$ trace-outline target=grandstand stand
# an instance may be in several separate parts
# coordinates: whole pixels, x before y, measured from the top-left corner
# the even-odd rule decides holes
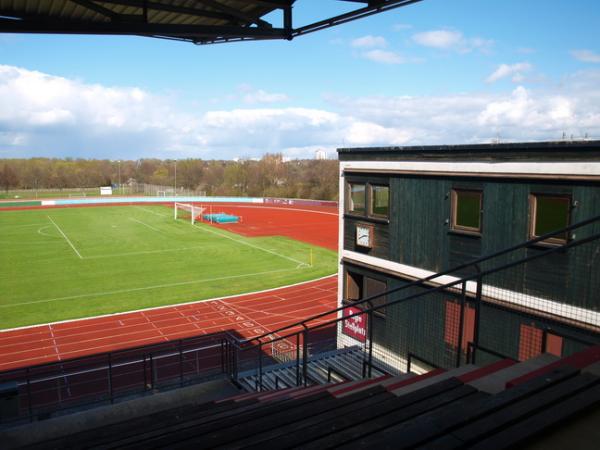
[[[277,391],[248,393],[206,403],[172,409],[35,443],[27,440],[28,427],[21,427],[3,440],[12,449],[25,444],[31,449],[74,448],[231,448],[281,449],[287,448],[320,449],[337,447],[354,448],[506,448],[535,443],[549,431],[566,433],[590,425],[584,418],[600,411],[599,347],[594,347],[561,360],[546,355],[519,363],[512,360],[502,360],[484,367],[469,365],[450,370],[438,369],[419,376],[404,374],[397,377],[385,375],[369,380],[335,383],[320,386],[287,388]],[[588,435],[585,441],[590,449],[596,441]]]

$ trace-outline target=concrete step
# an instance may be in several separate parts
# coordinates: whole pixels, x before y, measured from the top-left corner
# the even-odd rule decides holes
[[[469,364],[455,369],[433,373],[436,371],[429,372],[429,374],[434,373],[432,376],[426,377],[422,375],[413,379],[407,379],[407,383],[405,383],[399,387],[396,385],[391,385],[387,386],[388,390],[398,396],[401,396],[409,393],[437,383],[446,379],[458,377],[477,369],[477,366]]]
[[[497,371],[490,374],[467,383],[479,390],[491,394],[495,394],[505,390],[507,382],[523,375],[527,374],[558,360],[559,358],[553,355],[547,353],[523,362],[518,363]]]

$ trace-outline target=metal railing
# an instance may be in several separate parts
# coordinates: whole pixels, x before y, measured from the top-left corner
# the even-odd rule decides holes
[[[481,321],[492,317],[491,309],[509,311],[525,321],[533,321],[542,335],[541,341],[523,352],[545,351],[546,345],[546,333],[551,333],[564,339],[569,346],[565,354],[574,352],[578,347],[600,344],[600,323],[589,318],[597,313],[592,305],[590,309],[569,305],[567,300],[575,293],[567,293],[568,298],[552,298],[553,294],[538,296],[528,292],[531,288],[526,285],[523,292],[514,291],[503,286],[513,284],[531,265],[556,255],[569,258],[574,270],[592,265],[600,271],[600,215],[443,271],[366,298],[350,302],[335,309],[241,342],[233,343],[235,358],[247,371],[252,359],[250,355],[259,355],[253,366],[261,380],[265,359],[277,342],[286,342],[296,353],[297,385],[307,384],[308,358],[319,352],[314,344],[320,341],[313,337],[328,329],[334,329],[334,336],[320,342],[325,350],[343,346],[343,339],[339,339],[342,324],[349,319],[360,316],[367,317],[366,338],[362,344],[364,357],[365,377],[371,377],[371,369],[385,367],[391,372],[409,371],[416,361],[425,361],[429,367],[457,367],[464,363],[476,363],[480,352],[499,358],[520,359],[516,349],[509,352],[502,348],[506,336],[496,339],[482,338]],[[438,311],[434,321],[428,314],[408,316],[403,325],[410,335],[419,335],[417,322],[430,320],[432,332],[447,327],[447,312],[439,312],[449,294],[459,305],[458,321],[454,326],[457,342],[450,344],[435,336],[446,348],[431,354],[404,344],[402,351],[390,349],[390,341],[378,342],[377,334],[388,326],[393,332],[388,334],[403,335],[401,326],[386,325],[394,308],[398,310],[405,306],[433,305]],[[571,237],[562,245],[546,245],[548,238],[566,234]],[[468,308],[473,309],[475,319],[469,332],[465,331],[466,323],[465,318]],[[377,321],[376,311],[385,311],[386,319]],[[540,309],[546,302],[558,310]],[[388,301],[377,305],[373,302],[383,297]],[[571,236],[574,230],[583,236],[576,239]],[[349,313],[347,309],[360,307],[361,311]],[[577,311],[581,316],[566,315],[571,310]],[[230,371],[232,380],[236,380],[236,371]],[[465,269],[470,269],[472,273],[464,275]],[[588,290],[590,295],[599,295]],[[589,284],[592,280],[581,280]],[[597,296],[594,305],[598,306]]]
[[[187,385],[222,376],[228,363],[223,358],[228,354],[223,350],[228,343],[239,338],[226,332],[218,334],[184,339],[38,365],[0,372],[0,383],[12,384],[18,393],[16,409],[12,414],[0,417],[0,423],[46,418],[58,412],[99,404],[113,403],[125,398]]]
[[[600,216],[598,216],[458,266],[357,301],[247,340],[226,332],[210,336],[202,336],[1,372],[0,383],[15,382],[18,390],[18,415],[15,420],[34,419],[62,409],[97,403],[108,403],[157,389],[170,388],[225,375],[236,383],[241,372],[255,371],[260,390],[265,367],[284,361],[294,364],[296,386],[310,384],[308,369],[311,357],[342,347],[346,338],[342,332],[344,322],[354,317],[366,317],[365,342],[359,342],[363,353],[363,375],[370,378],[374,369],[391,373],[409,371],[421,361],[432,367],[454,367],[481,359],[510,357],[516,359],[546,345],[550,335],[562,339],[563,353],[567,354],[600,341],[600,326],[592,319],[597,312],[600,289],[589,284],[597,281],[600,261]],[[565,301],[574,294],[591,297],[588,308],[561,302],[560,293],[540,293],[530,287],[518,292],[511,288],[526,275],[531,265],[543,261],[560,261],[565,258],[588,279],[568,281]],[[524,320],[513,326],[506,319],[507,331],[495,329],[496,335],[492,335],[480,324],[508,311]],[[515,327],[524,329],[532,342],[531,349],[503,348],[510,339]],[[578,230],[579,237],[559,246],[542,246],[547,238]],[[448,325],[448,296],[457,303],[457,323]],[[539,309],[546,304],[564,306],[564,310]],[[473,328],[465,331],[470,311],[474,314]],[[375,306],[373,302],[384,296],[388,301]],[[359,308],[359,312],[348,313],[350,307]],[[385,320],[375,313],[385,310]],[[0,417],[0,423],[13,418]],[[462,275],[446,278],[458,271]],[[417,338],[424,342],[420,349]],[[533,329],[526,328],[535,321]],[[465,275],[465,268],[473,272]]]

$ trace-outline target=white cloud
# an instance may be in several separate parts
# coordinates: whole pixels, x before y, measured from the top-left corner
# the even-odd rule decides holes
[[[387,64],[402,64],[408,61],[399,54],[395,52],[378,49],[375,49],[362,53],[362,56],[367,59],[375,62]]]
[[[600,54],[586,49],[581,49],[579,50],[572,50],[571,55],[576,59],[582,62],[591,63],[600,63]]]
[[[387,42],[384,37],[378,36],[367,35],[359,38],[357,38],[351,41],[351,46],[357,48],[383,48],[387,46]]]
[[[413,27],[412,25],[408,24],[398,23],[400,24],[394,24],[393,27],[392,27],[394,31],[401,31],[409,29],[412,29]]]
[[[481,38],[482,37],[467,38],[459,31],[453,30],[441,29],[417,33],[412,36],[413,41],[420,45],[441,50],[456,51],[462,53],[470,52],[474,50],[478,50],[484,53],[488,52],[493,44],[492,40]]]
[[[558,139],[564,131],[567,135],[600,137],[600,70],[580,72],[564,79],[560,84],[546,90],[533,90],[520,86],[508,92],[481,93],[477,92],[451,95],[417,96],[325,97],[323,108],[275,107],[256,107],[184,112],[177,100],[133,87],[110,87],[73,80],[10,66],[0,66],[0,154],[4,157],[57,156],[112,158],[164,157],[192,157],[226,159],[238,156],[257,157],[267,152],[281,152],[292,157],[313,157],[316,147],[329,151],[342,146],[417,145],[487,142],[499,136],[503,140],[525,140]]]
[[[510,65],[508,64],[503,64],[499,65],[497,69],[485,79],[487,83],[492,83],[504,78],[508,77],[512,77],[512,81],[516,83],[522,82],[525,78],[523,74],[527,72],[531,71],[533,66],[527,62],[521,62]]]

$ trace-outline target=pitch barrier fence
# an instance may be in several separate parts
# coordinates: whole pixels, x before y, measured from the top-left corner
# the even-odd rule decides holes
[[[255,374],[257,390],[263,389],[263,378],[271,365],[282,361],[293,368],[296,386],[310,384],[309,366],[314,358],[346,345],[361,346],[363,353],[363,377],[370,377],[373,369],[393,373],[455,367],[468,363],[485,363],[504,358],[523,360],[544,352],[565,356],[600,343],[600,313],[598,309],[600,290],[600,216],[598,216],[430,276],[404,284],[380,294],[346,304],[336,309],[247,340],[230,333],[220,333],[2,372],[0,382],[14,389],[14,415],[5,414],[10,402],[6,396],[0,422],[34,420],[45,417],[62,409],[102,402],[112,402],[135,395],[225,376],[236,382],[245,374]],[[569,236],[564,244],[548,246],[548,238]],[[556,280],[547,284],[537,277],[539,273],[551,273]],[[567,263],[569,270],[558,270]],[[285,382],[278,387],[289,387]]]

